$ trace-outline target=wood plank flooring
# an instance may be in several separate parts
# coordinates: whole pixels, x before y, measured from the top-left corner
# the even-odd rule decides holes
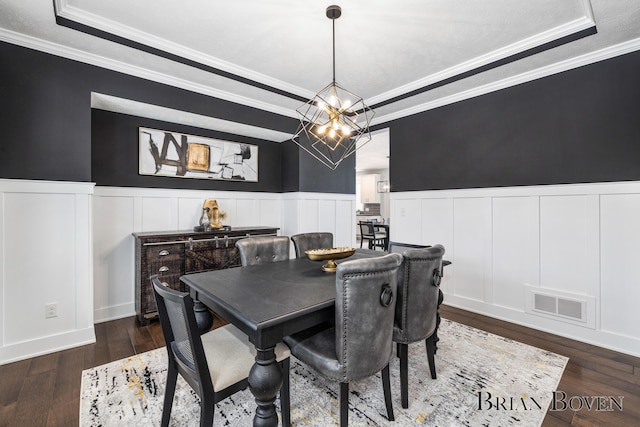
[[[82,370],[163,346],[164,342],[159,322],[153,322],[148,326],[139,326],[133,317],[95,324],[96,343],[0,366],[0,426],[32,427],[43,426],[78,426],[80,383]],[[566,401],[575,396],[623,396],[623,410],[609,411],[587,410],[584,404],[582,410],[549,411],[543,423],[544,427],[569,426],[640,426],[640,359],[612,351],[443,305],[441,311],[442,317],[569,357],[570,360],[557,390],[566,393]],[[577,397],[573,402],[576,409],[578,402]]]

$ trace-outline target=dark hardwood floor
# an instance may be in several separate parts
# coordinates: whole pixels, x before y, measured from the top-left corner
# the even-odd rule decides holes
[[[34,427],[39,426],[78,426],[80,383],[82,370],[163,346],[164,342],[159,322],[152,322],[149,326],[139,327],[133,317],[102,323],[95,325],[97,343],[0,366],[0,426]],[[623,354],[443,305],[441,311],[442,317],[566,356],[570,359],[557,390],[566,393],[567,401],[574,396],[612,396],[617,400],[622,396],[623,410],[614,407],[614,411],[587,410],[584,404],[582,410],[549,411],[542,426],[640,426],[640,359]],[[577,397],[573,402],[575,408],[578,403]]]

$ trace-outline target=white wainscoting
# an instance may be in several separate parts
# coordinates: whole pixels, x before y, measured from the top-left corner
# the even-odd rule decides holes
[[[334,246],[338,247],[345,246],[355,246],[356,240],[356,210],[355,195],[351,194],[317,193],[283,193],[282,198],[283,213],[282,228],[282,234],[290,236],[299,233],[320,231],[325,232],[332,232],[334,236]],[[292,256],[295,256],[292,246]]]
[[[91,195],[94,188],[93,183],[80,183],[0,179],[0,339],[0,364],[76,346],[94,342],[92,259]],[[57,317],[45,318],[45,304],[57,304]]]
[[[94,259],[95,321],[99,322],[135,315],[134,285],[135,281],[134,239],[131,233],[170,230],[189,230],[198,224],[203,202],[209,198],[216,199],[221,210],[228,214],[223,224],[234,226],[274,226],[280,228],[279,234],[290,236],[299,232],[323,230],[333,232],[336,237],[336,244],[346,246],[355,244],[355,195],[304,193],[262,193],[108,187],[96,187],[93,199],[94,221]]]
[[[454,263],[446,269],[442,286],[446,304],[631,354],[640,356],[640,312],[637,308],[640,294],[640,182],[607,183],[408,192],[391,194],[391,240],[421,244],[444,244],[446,251],[445,257]],[[536,312],[531,309],[532,289],[542,294],[584,302],[584,319],[579,321]]]
[[[135,275],[135,242],[131,233],[174,230],[191,230],[199,221],[201,215],[203,202],[207,199],[216,199],[221,210],[228,214],[223,224],[233,226],[273,226],[281,228],[282,216],[280,195],[271,193],[230,192],[195,190],[155,189],[112,187],[101,187],[97,186],[93,198],[94,222],[94,260],[95,322],[100,322],[135,315],[134,291]]]

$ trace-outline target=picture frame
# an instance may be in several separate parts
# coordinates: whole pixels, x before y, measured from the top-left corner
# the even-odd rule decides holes
[[[156,176],[234,181],[258,182],[258,145],[221,140],[219,139],[144,127],[139,127],[139,174]]]

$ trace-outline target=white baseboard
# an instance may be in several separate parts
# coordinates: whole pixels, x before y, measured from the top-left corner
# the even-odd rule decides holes
[[[122,305],[104,307],[94,310],[94,323],[102,323],[108,321],[129,317],[135,315],[135,305],[132,303],[120,304]]]
[[[616,351],[634,356],[640,357],[640,340],[636,338],[613,333],[602,330],[595,330],[550,319],[540,317],[509,308],[488,304],[481,301],[445,294],[443,304],[508,322],[552,334]]]
[[[34,357],[83,345],[95,343],[95,336],[94,327],[84,329],[80,329],[23,342],[6,345],[0,348],[0,365],[9,363]]]

